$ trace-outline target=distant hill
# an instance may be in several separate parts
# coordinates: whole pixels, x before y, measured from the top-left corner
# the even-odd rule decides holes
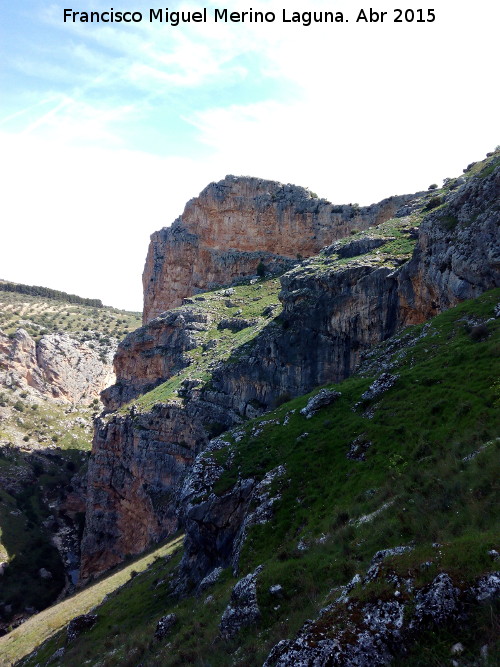
[[[14,283],[2,280],[0,283],[0,290],[5,291],[44,297],[70,303],[75,303],[88,306],[103,308],[102,300],[98,299],[83,298],[79,296],[61,291],[41,286],[37,286]]]
[[[100,299],[87,299],[48,288],[18,284],[6,281],[0,281],[0,328],[4,333],[13,334],[18,327],[23,327],[36,339],[45,333],[65,332],[77,337],[81,340],[91,340],[94,336],[120,338],[141,325],[141,314],[103,306]]]

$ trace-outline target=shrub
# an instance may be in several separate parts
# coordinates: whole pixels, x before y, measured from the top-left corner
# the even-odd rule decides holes
[[[436,197],[432,197],[427,204],[424,210],[431,210],[441,205],[442,201],[441,197],[437,196]]]
[[[256,271],[258,276],[262,278],[265,276],[266,272],[266,268],[262,260],[261,260],[257,266],[257,267]]]
[[[23,412],[24,410],[24,406],[22,402],[18,400],[14,405],[14,409],[20,412]]]
[[[436,190],[438,187],[439,186],[435,183],[431,184],[428,188],[428,190]]]
[[[483,323],[477,325],[472,327],[469,333],[471,340],[475,342],[483,341],[487,338],[489,334],[487,326]]]

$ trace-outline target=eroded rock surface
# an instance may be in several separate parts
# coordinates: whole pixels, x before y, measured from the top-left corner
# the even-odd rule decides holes
[[[90,576],[120,561],[126,553],[137,553],[178,526],[175,506],[184,475],[210,440],[212,426],[222,431],[275,406],[281,399],[302,395],[323,384],[344,379],[353,372],[365,352],[409,323],[419,322],[463,300],[500,284],[498,245],[500,167],[484,178],[473,178],[448,194],[443,206],[431,212],[422,222],[411,261],[402,264],[379,251],[380,245],[368,244],[373,251],[337,262],[331,257],[307,260],[281,277],[282,314],[272,312],[253,340],[229,360],[210,368],[210,383],[199,382],[182,392],[183,401],[172,406],[160,404],[148,412],[113,417],[98,425],[90,469],[86,532],[83,546],[85,574]],[[335,220],[343,234],[350,225],[331,205],[310,197],[306,191],[282,188],[283,199],[255,198],[255,188],[265,187],[254,178],[209,186],[199,198],[189,203],[184,216],[169,230],[163,230],[163,245],[153,242],[147,259],[152,282],[145,320],[165,306],[158,301],[164,288],[165,303],[180,299],[188,284],[192,292],[216,278],[202,261],[201,238],[234,240],[241,231],[243,249],[256,238],[244,235],[240,218],[231,217],[228,206],[236,206],[241,215],[275,215],[274,225],[285,225],[291,235],[299,199],[304,208],[301,220],[309,220],[318,234],[332,235],[325,218]],[[157,318],[127,338],[117,356],[117,387],[105,395],[111,408],[152,384],[163,382],[183,364],[199,328],[209,324],[189,317],[192,302],[175,311]],[[228,564],[234,542],[256,483],[243,479],[233,492],[216,499],[208,496],[187,511],[202,532],[217,534],[219,540],[208,540],[204,563],[197,561],[198,581],[215,567]],[[385,210],[383,206],[365,214],[372,223]],[[203,280],[195,284],[185,279],[188,264],[191,278],[198,271]],[[215,529],[229,512],[233,520],[223,530]],[[157,509],[150,490],[166,501]],[[386,205],[394,212],[396,198]],[[367,250],[361,243],[355,252]],[[153,261],[161,246],[163,254]],[[411,227],[406,236],[416,235]]]
[[[411,199],[412,195],[392,197],[370,207],[360,207],[355,205],[335,206],[324,199],[319,199],[305,188],[256,178],[227,176],[223,181],[211,184],[187,204],[183,214],[170,226],[152,234],[143,276],[144,298],[143,322],[147,323],[161,313],[182,303],[183,298],[219,285],[226,285],[243,276],[254,275],[261,261],[269,272],[289,268],[298,257],[308,257],[318,253],[321,248],[357,229],[365,229],[389,219],[402,204]]]
[[[11,339],[0,332],[0,384],[9,387],[32,388],[44,395],[73,403],[86,402],[98,397],[101,391],[115,379],[110,357],[103,362],[98,353],[87,344],[79,341],[64,333],[51,334],[43,336],[38,343],[21,327]]]

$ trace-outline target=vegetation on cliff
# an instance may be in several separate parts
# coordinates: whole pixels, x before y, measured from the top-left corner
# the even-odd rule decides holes
[[[464,303],[425,324],[408,328],[367,354],[358,372],[343,382],[326,388],[340,392],[340,397],[309,418],[302,412],[312,395],[298,398],[222,436],[222,447],[199,458],[215,460],[220,470],[205,492],[223,500],[245,479],[261,480],[279,465],[285,470],[271,484],[270,495],[276,497],[269,520],[249,526],[235,575],[228,563],[217,581],[202,592],[193,581],[193,595],[177,597],[179,582],[178,559],[155,563],[96,609],[97,624],[73,642],[67,644],[65,631],[57,634],[23,665],[44,664],[60,647],[66,647],[56,664],[149,665],[259,665],[278,641],[294,637],[308,617],[313,619],[342,592],[338,587],[354,581],[349,596],[352,606],[400,597],[408,619],[413,616],[418,592],[446,572],[459,592],[468,589],[482,576],[496,569],[499,527],[495,506],[498,498],[499,390],[495,361],[498,350],[500,289]],[[437,665],[447,663],[453,645],[461,642],[460,664],[477,664],[482,653],[485,665],[497,662],[495,601],[469,601],[464,615],[418,633],[418,642],[406,640],[404,665]],[[258,619],[230,639],[222,639],[219,626],[236,580],[263,564],[257,580]],[[355,639],[358,621],[343,603],[312,626],[318,640],[339,631],[347,644]],[[377,551],[402,546],[410,548],[390,553],[370,582],[365,575]],[[153,638],[159,617],[172,612],[178,619],[165,640]],[[377,391],[373,384],[385,373],[394,379]],[[402,581],[412,580],[412,589],[399,588]],[[194,503],[205,502],[203,493]]]
[[[379,664],[442,665],[453,655],[460,665],[497,663],[497,600],[500,587],[497,503],[500,400],[497,367],[500,296],[498,262],[500,154],[497,150],[483,162],[469,165],[463,175],[417,196],[393,198],[367,208],[356,226],[356,207],[335,207],[299,193],[295,187],[233,176],[206,188],[172,227],[153,236],[145,272],[146,325],[124,338],[115,360],[117,383],[102,394],[108,413],[95,421],[94,452],[90,462],[86,525],[82,548],[82,576],[85,582],[181,528],[186,532],[182,553],[153,563],[86,617],[57,633],[22,664],[211,665]],[[275,277],[285,267],[251,248],[244,237],[234,252],[238,216],[235,195],[245,197],[245,215],[263,214],[263,229],[279,235],[285,209],[289,229],[302,226],[304,212],[313,212],[313,227],[334,242],[306,260],[287,249],[285,274]],[[213,230],[191,213],[212,207],[229,251],[212,252]],[[168,267],[176,290],[174,302],[158,291]],[[13,638],[9,659],[21,658],[29,647]],[[225,280],[237,283],[201,294],[195,292]],[[252,276],[260,260],[270,277]],[[280,200],[259,189],[279,188]],[[184,303],[164,313],[162,303]],[[200,282],[188,282],[196,264]]]

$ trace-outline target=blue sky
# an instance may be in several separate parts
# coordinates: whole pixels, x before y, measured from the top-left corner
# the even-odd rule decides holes
[[[384,25],[355,23],[362,2],[284,2],[168,3],[170,10],[223,7],[236,11],[275,10],[279,19],[273,24],[192,24],[175,27],[163,24],[64,24],[63,9],[68,6],[76,11],[139,10],[147,17],[151,2],[85,0],[80,4],[34,0],[0,1],[0,160],[5,193],[0,202],[2,222],[0,278],[35,283],[102,299],[109,304],[138,310],[141,306],[141,275],[150,233],[171,223],[206,184],[230,173],[252,175],[305,185],[336,203],[355,202],[367,204],[393,194],[415,191],[454,174],[498,145],[498,1],[479,0],[473,5],[462,0],[432,0],[437,20],[431,24],[393,24],[393,3],[376,3],[376,9],[390,11]],[[349,24],[284,25],[280,19],[283,5],[290,11],[343,10]],[[421,3],[405,3],[405,7],[423,7]]]

